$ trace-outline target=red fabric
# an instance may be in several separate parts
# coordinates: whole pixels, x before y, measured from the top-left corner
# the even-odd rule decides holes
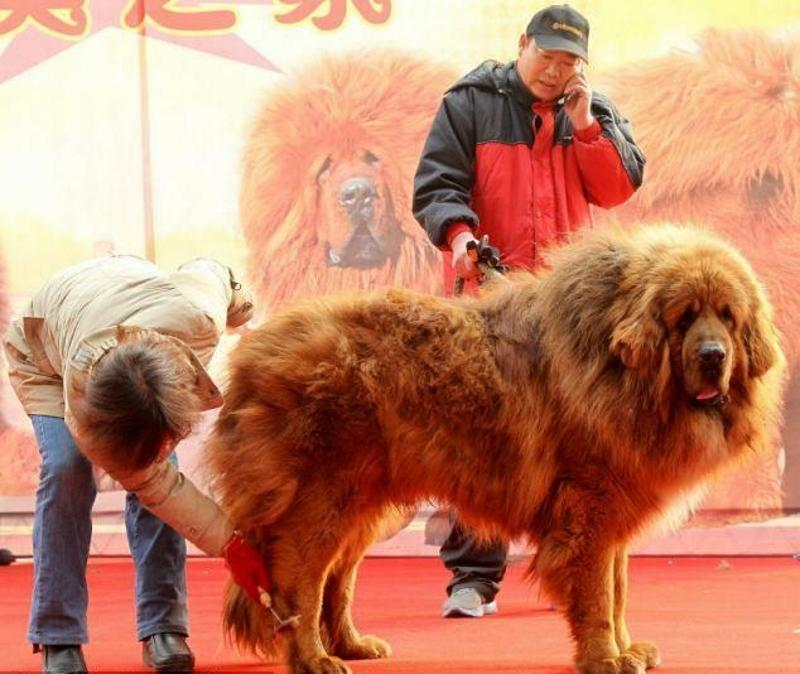
[[[458,222],[449,226],[446,235],[446,241],[448,249],[452,249],[453,240],[460,234],[464,232],[471,232],[471,228],[466,222]]]
[[[263,560],[257,551],[238,533],[234,533],[222,549],[222,555],[234,581],[246,592],[251,599],[258,602],[261,590],[270,591],[271,585]]]
[[[602,129],[598,121],[594,117],[592,123],[584,129],[574,129],[574,137],[581,141],[586,142],[593,141],[598,138]]]
[[[631,563],[628,622],[635,639],[653,639],[660,647],[664,664],[656,672],[663,674],[786,674],[798,672],[798,635],[792,632],[800,627],[800,563],[790,558],[728,558],[724,564],[718,558],[634,558]],[[393,644],[394,656],[386,661],[352,663],[355,674],[450,674],[498,672],[518,674],[571,674],[571,644],[564,619],[521,577],[526,564],[512,565],[498,597],[499,614],[477,620],[444,620],[438,616],[448,575],[437,558],[367,559],[361,567],[355,602],[355,621],[364,632],[380,635]],[[92,674],[107,672],[149,672],[141,663],[140,645],[135,642],[132,563],[128,558],[91,559],[88,568],[91,643],[84,650]],[[221,595],[228,575],[221,560],[193,559],[188,564],[191,635],[189,642],[197,657],[196,672],[268,672],[286,674],[286,667],[235,653],[224,641],[220,626]],[[0,672],[38,672],[40,656],[32,654],[25,637],[32,573],[29,562],[0,568],[3,599],[0,605]]]
[[[574,132],[574,142],[568,145],[553,144],[555,117],[553,105],[537,103],[531,108],[540,121],[532,148],[523,144],[481,143],[476,148],[475,174],[471,205],[480,223],[473,233],[478,238],[486,233],[502,254],[502,262],[514,268],[532,268],[540,264],[544,250],[551,245],[565,240],[569,233],[591,222],[590,203],[608,208],[624,202],[633,194],[634,188],[613,143],[601,133],[601,126],[596,120],[586,129]],[[451,289],[455,278],[450,254],[445,253],[445,290]],[[448,245],[465,224],[457,223],[448,229]],[[508,195],[518,195],[509,200]]]

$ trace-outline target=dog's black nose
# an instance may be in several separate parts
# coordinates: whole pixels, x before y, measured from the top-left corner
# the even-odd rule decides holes
[[[725,350],[722,345],[717,342],[707,342],[702,344],[698,350],[698,356],[702,363],[708,365],[714,365],[722,363],[724,360],[726,355]]]
[[[349,209],[359,208],[370,204],[377,194],[374,184],[369,178],[355,177],[344,181],[340,188],[339,195],[340,203],[344,206]]]

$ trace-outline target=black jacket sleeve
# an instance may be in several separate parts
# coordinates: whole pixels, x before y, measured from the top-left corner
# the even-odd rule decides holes
[[[634,140],[630,124],[619,112],[609,98],[598,92],[593,92],[592,113],[601,125],[603,135],[609,138],[619,153],[622,163],[634,187],[637,188],[641,186],[643,180],[644,166],[646,162],[644,155]]]
[[[466,88],[452,90],[445,96],[435,117],[421,156],[414,180],[413,211],[415,218],[426,231],[433,244],[441,248],[446,247],[446,232],[449,225],[460,220],[474,227],[478,224],[478,216],[469,206],[474,178],[475,146],[475,122],[472,92]]]

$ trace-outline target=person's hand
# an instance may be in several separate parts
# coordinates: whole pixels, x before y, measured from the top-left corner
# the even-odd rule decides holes
[[[233,274],[231,271],[231,279],[232,295],[227,314],[227,327],[234,329],[245,325],[254,316],[254,299],[251,290],[240,282],[233,279]]]
[[[571,121],[574,129],[580,131],[590,126],[593,121],[593,117],[591,113],[591,107],[592,93],[591,88],[582,73],[578,73],[571,78],[565,86],[564,93],[565,100],[564,109]]]
[[[243,537],[240,533],[234,532],[222,549],[222,555],[233,579],[253,601],[259,602],[260,589],[268,591],[271,585],[262,557]]]
[[[453,240],[451,244],[451,249],[453,254],[452,265],[456,275],[466,280],[478,277],[481,273],[475,262],[471,259],[467,253],[467,244],[471,241],[477,241],[470,231],[464,231],[457,235]]]

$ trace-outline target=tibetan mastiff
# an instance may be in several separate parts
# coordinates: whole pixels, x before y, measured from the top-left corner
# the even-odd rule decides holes
[[[351,671],[344,660],[389,656],[390,646],[377,637],[359,635],[350,614],[357,566],[386,515],[427,497],[450,503],[483,537],[527,538],[537,547],[530,570],[565,613],[576,644],[575,665],[584,674],[638,674],[660,661],[653,643],[632,641],[625,623],[627,548],[632,538],[671,511],[720,469],[766,444],[762,437],[779,417],[784,361],[766,295],[741,254],[708,233],[668,227],[624,232],[594,232],[556,252],[541,275],[519,274],[497,282],[478,298],[447,299],[396,289],[307,301],[281,313],[243,339],[233,353],[226,399],[208,446],[210,465],[225,509],[263,555],[272,576],[274,605],[279,614],[302,616],[297,630],[287,632],[287,657],[294,673],[341,674]],[[226,599],[225,622],[238,644],[264,654],[271,652],[274,626],[265,611],[232,586]]]

